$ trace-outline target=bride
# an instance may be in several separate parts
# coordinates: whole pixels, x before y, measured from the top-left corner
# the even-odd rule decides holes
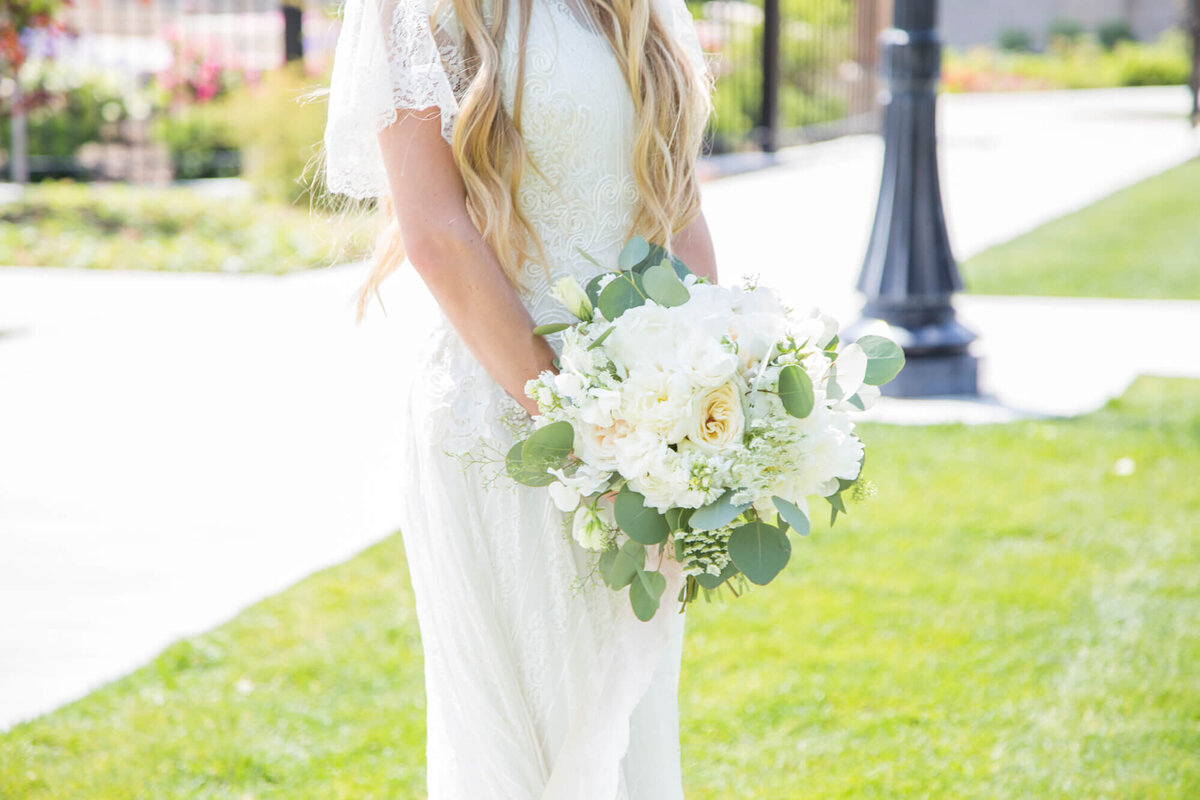
[[[427,776],[429,800],[670,800],[682,798],[677,697],[684,617],[669,608],[682,579],[674,565],[662,612],[645,624],[633,618],[624,597],[601,586],[588,553],[572,541],[569,521],[543,489],[519,486],[502,475],[486,456],[504,453],[537,410],[522,388],[556,357],[551,344],[532,333],[535,325],[573,319],[549,294],[554,281],[569,275],[584,281],[600,271],[585,254],[609,265],[632,234],[665,244],[697,273],[716,280],[711,240],[700,208],[695,166],[709,109],[709,79],[684,0],[440,0],[347,0],[334,66],[325,139],[328,186],[342,195],[377,199],[388,218],[358,310],[401,263],[416,269],[441,311],[441,323],[430,337],[408,401],[402,527],[424,650],[427,706]]]

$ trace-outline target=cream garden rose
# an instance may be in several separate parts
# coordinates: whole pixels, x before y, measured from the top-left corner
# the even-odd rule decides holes
[[[745,413],[743,408],[741,388],[731,381],[702,393],[696,398],[687,437],[696,447],[708,452],[719,452],[741,442],[745,429]]]

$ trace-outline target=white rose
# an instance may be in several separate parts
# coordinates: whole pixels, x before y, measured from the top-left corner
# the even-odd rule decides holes
[[[572,527],[572,534],[575,541],[588,550],[601,551],[607,548],[618,530],[611,509],[603,501],[580,506],[575,512]]]
[[[557,281],[550,291],[551,296],[560,302],[575,316],[580,320],[589,321],[593,316],[593,307],[584,289],[572,277],[566,277]]]
[[[694,410],[689,422],[687,437],[696,447],[708,452],[718,452],[741,442],[745,428],[745,415],[743,410],[741,390],[735,383],[729,382],[699,395],[694,405]]]

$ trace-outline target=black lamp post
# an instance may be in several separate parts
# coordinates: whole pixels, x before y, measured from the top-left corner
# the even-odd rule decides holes
[[[941,41],[936,29],[937,0],[894,0],[894,27],[881,35],[883,70],[888,84],[884,120],[885,155],[879,200],[872,233],[857,287],[866,297],[861,320],[851,327],[851,336],[875,319],[889,323],[891,336],[905,349],[907,363],[899,376],[882,388],[886,395],[907,397],[977,393],[977,360],[967,350],[976,336],[957,321],[950,296],[963,285],[948,240],[939,183],[935,126],[936,86],[940,71]]]

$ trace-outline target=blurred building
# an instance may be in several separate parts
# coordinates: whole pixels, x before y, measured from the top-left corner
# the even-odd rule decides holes
[[[947,44],[954,47],[996,43],[1002,33],[1016,31],[1026,32],[1035,48],[1045,46],[1049,27],[1056,22],[1075,22],[1088,31],[1095,31],[1098,25],[1118,20],[1125,21],[1140,40],[1153,40],[1170,28],[1182,25],[1186,17],[1185,0],[942,0],[941,16],[943,37]]]

